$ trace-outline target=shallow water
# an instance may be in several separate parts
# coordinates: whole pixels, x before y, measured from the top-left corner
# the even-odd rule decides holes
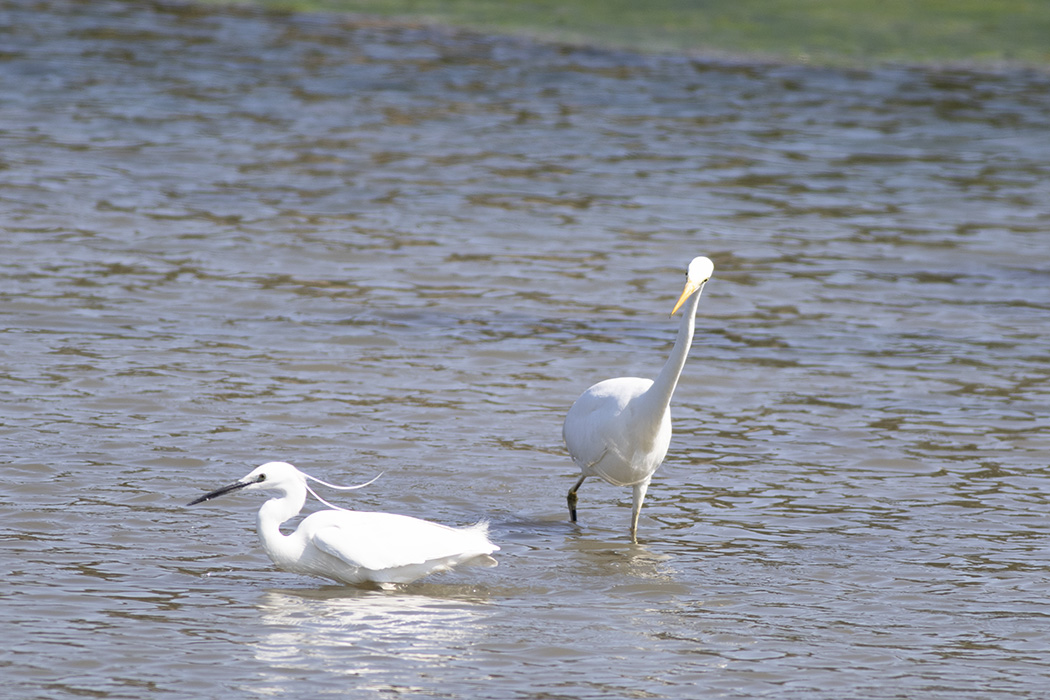
[[[1050,304],[1050,77],[1033,72],[977,73],[900,68],[845,72],[591,51],[430,29],[347,23],[331,17],[209,11],[139,2],[0,2],[0,389],[3,399],[0,517],[4,557],[2,676],[19,697],[376,697],[408,692],[423,697],[1013,698],[1041,696],[1050,680],[1047,327]],[[259,498],[244,494],[185,509],[184,503],[270,459],[284,459],[335,483],[383,478],[338,502],[458,524],[489,518],[501,566],[444,574],[393,592],[349,589],[273,570],[252,532]],[[560,445],[560,420],[578,393],[600,378],[658,372],[678,327],[668,315],[694,254],[717,263],[700,305],[697,338],[674,401],[675,439],[644,506],[638,547],[628,544],[629,492],[589,480],[580,491],[580,527],[568,524],[564,498],[577,473]]]

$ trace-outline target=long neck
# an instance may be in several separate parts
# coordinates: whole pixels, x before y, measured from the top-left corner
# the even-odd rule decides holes
[[[304,485],[296,483],[290,485],[283,495],[266,501],[259,510],[257,520],[257,529],[260,540],[269,557],[279,566],[289,561],[297,560],[301,547],[294,535],[286,536],[280,531],[280,525],[300,512],[306,500],[306,490]]]
[[[686,361],[693,339],[695,323],[695,316],[702,291],[702,286],[687,301],[683,309],[681,323],[673,349],[664,366],[645,396],[646,402],[654,412],[658,412],[661,416],[669,405]]]

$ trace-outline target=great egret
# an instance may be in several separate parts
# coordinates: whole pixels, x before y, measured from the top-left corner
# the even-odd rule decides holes
[[[263,547],[276,566],[284,571],[324,577],[346,584],[373,582],[387,587],[396,583],[409,583],[429,574],[464,564],[495,566],[497,561],[489,555],[500,549],[487,537],[487,524],[482,522],[468,528],[454,528],[407,516],[387,513],[352,511],[336,507],[311,514],[289,536],[280,532],[280,525],[301,512],[308,490],[328,506],[308,485],[307,478],[334,488],[351,489],[360,487],[340,487],[325,483],[284,462],[269,462],[258,467],[239,480],[202,496],[187,505],[194,505],[237,490],[263,490],[275,492],[277,496],[265,502],[258,512],[257,529]]]
[[[693,258],[688,267],[686,285],[671,314],[684,305],[683,317],[673,349],[663,368],[655,380],[633,377],[624,377],[604,380],[590,387],[574,402],[564,421],[563,437],[570,455],[583,474],[567,494],[571,521],[576,522],[577,491],[587,477],[596,475],[612,485],[633,487],[633,504],[630,534],[632,542],[637,542],[637,527],[641,507],[653,474],[665,458],[672,433],[669,405],[692,343],[697,306],[704,286],[714,271],[713,263],[705,256]]]

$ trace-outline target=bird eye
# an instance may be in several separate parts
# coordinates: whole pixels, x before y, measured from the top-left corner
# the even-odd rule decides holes
[[[265,473],[258,475],[256,482],[262,482],[266,481],[266,477],[267,478]]]

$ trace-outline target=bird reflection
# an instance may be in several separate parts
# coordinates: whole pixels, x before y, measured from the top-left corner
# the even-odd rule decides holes
[[[460,598],[331,587],[299,591],[272,590],[264,594],[258,604],[262,628],[255,649],[256,657],[271,668],[274,682],[299,676],[303,671],[322,669],[351,676],[375,679],[378,687],[389,687],[395,678],[411,684],[411,678],[436,664],[451,665],[462,662],[462,650],[470,646],[478,635],[479,622],[489,607],[476,596]]]

